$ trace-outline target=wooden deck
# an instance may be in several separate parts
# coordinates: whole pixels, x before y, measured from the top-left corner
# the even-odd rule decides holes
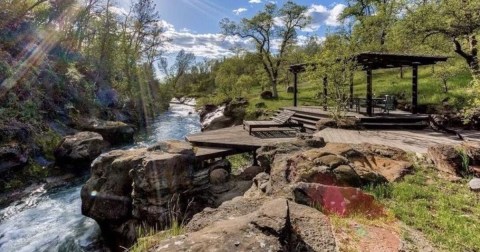
[[[252,131],[252,136],[244,129],[242,125],[233,127],[210,131],[200,133],[187,136],[186,140],[196,147],[209,147],[229,149],[234,149],[238,152],[246,152],[255,150],[266,144],[272,144],[291,141],[296,137],[296,132],[294,129],[290,130],[271,128],[267,130],[262,129],[262,131]]]
[[[326,142],[337,143],[341,143],[358,144],[367,143],[390,146],[417,153],[426,153],[428,148],[429,147],[438,144],[460,144],[463,142],[457,136],[444,134],[430,130],[352,130],[336,129],[328,128],[314,134],[316,136],[323,137]]]

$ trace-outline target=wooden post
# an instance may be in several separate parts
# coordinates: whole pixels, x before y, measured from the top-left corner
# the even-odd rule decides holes
[[[324,103],[323,101],[324,105],[324,111],[327,111],[328,107],[328,98],[327,100],[328,92],[327,88],[328,82],[328,80],[326,76],[323,79],[323,93]]]
[[[258,166],[258,162],[256,154],[256,150],[254,150],[252,151],[253,161],[253,166]]]
[[[298,74],[295,70],[295,72],[293,72],[294,76],[294,107],[297,107],[297,95],[298,91],[297,93],[298,85],[297,87],[298,83]]]
[[[349,103],[350,105],[350,109],[353,109],[353,102],[354,88],[353,84],[354,80],[354,75],[352,71],[350,74],[350,95],[349,99],[350,97]]]
[[[418,66],[417,64],[413,64],[412,69],[412,112],[413,114],[417,114],[418,112]]]
[[[367,102],[367,112],[368,116],[373,116],[373,112],[372,89],[372,70],[369,66],[367,69],[367,98],[366,96]]]

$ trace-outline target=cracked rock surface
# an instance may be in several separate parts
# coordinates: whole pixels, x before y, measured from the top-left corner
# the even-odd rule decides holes
[[[204,218],[200,217],[192,220],[187,227],[191,230],[199,230],[165,240],[155,246],[151,251],[332,251],[336,250],[335,240],[327,217],[316,209],[305,206],[280,198],[268,200],[262,205],[244,198],[236,198],[234,204],[240,208],[234,208],[232,204],[224,204],[220,207],[205,214],[211,216],[209,225],[195,222],[205,222]]]

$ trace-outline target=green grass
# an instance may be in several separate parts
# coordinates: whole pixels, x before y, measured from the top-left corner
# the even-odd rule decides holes
[[[471,76],[468,71],[460,72],[448,81],[449,92],[444,94],[442,82],[435,76],[431,66],[419,67],[419,104],[441,105],[444,98],[449,98],[449,103],[457,108],[463,108],[473,96],[469,91],[471,80]],[[376,96],[387,94],[397,95],[404,93],[406,101],[410,101],[411,97],[411,92],[412,72],[410,68],[405,68],[403,78],[400,78],[400,69],[393,69],[375,70],[373,73],[373,91]],[[289,106],[293,106],[293,93],[287,93],[285,84],[278,85],[279,96],[277,99],[265,100],[260,97],[261,90],[261,86],[255,86],[250,89],[248,94],[245,95],[249,102],[248,113],[247,118],[253,118],[255,113],[253,113],[259,109],[254,106],[258,103],[263,103],[267,106],[262,110],[267,111],[274,111],[282,107]],[[298,100],[298,105],[322,105],[322,97],[317,94],[323,93],[323,87],[322,80],[309,80],[306,72],[299,75]],[[366,96],[366,73],[363,71],[357,71],[354,77],[354,96],[361,97]],[[206,102],[215,103],[219,103],[225,99],[212,96],[207,96],[204,100],[199,102],[199,106]],[[435,71],[440,71],[440,69],[435,69]]]
[[[480,195],[469,190],[467,186],[467,180],[463,180],[459,183],[455,183],[439,178],[437,172],[433,168],[417,167],[414,174],[406,176],[402,182],[381,186],[386,188],[365,188],[372,193],[394,213],[397,218],[412,227],[424,233],[431,242],[440,249],[451,251],[480,251],[480,215]],[[386,195],[382,193],[387,191],[390,192]],[[378,194],[383,195],[378,198]]]
[[[232,155],[227,157],[228,161],[230,161],[230,162],[232,166],[232,170],[235,171],[243,167],[247,167],[251,165],[252,163],[252,161],[251,154],[247,153],[243,153],[243,154]]]
[[[165,230],[159,232],[156,228],[141,228],[137,229],[137,235],[138,239],[136,244],[131,248],[127,251],[134,252],[142,252],[150,250],[154,246],[160,242],[166,239],[176,236],[184,234],[185,232],[184,226],[175,221],[169,229]]]

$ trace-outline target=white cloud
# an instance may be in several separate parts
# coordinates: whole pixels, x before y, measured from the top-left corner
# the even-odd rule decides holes
[[[166,44],[164,48],[167,54],[175,54],[182,50],[193,53],[198,57],[209,58],[220,58],[233,55],[233,52],[229,49],[236,47],[246,48],[250,50],[254,50],[254,45],[248,40],[242,39],[236,36],[226,36],[222,34],[214,33],[197,34],[184,29],[178,30],[171,24],[162,20],[161,22],[165,30],[164,36],[172,40]]]
[[[263,1],[259,0],[249,0],[249,3],[255,4],[259,4]]]
[[[302,30],[308,32],[313,32],[318,30],[323,24],[330,26],[336,26],[340,25],[338,18],[346,6],[343,4],[336,4],[333,8],[329,9],[322,5],[312,4],[307,11],[307,15],[311,17],[312,23],[307,27]]]
[[[237,15],[241,15],[240,14],[247,11],[247,9],[245,8],[239,8],[232,11]]]

